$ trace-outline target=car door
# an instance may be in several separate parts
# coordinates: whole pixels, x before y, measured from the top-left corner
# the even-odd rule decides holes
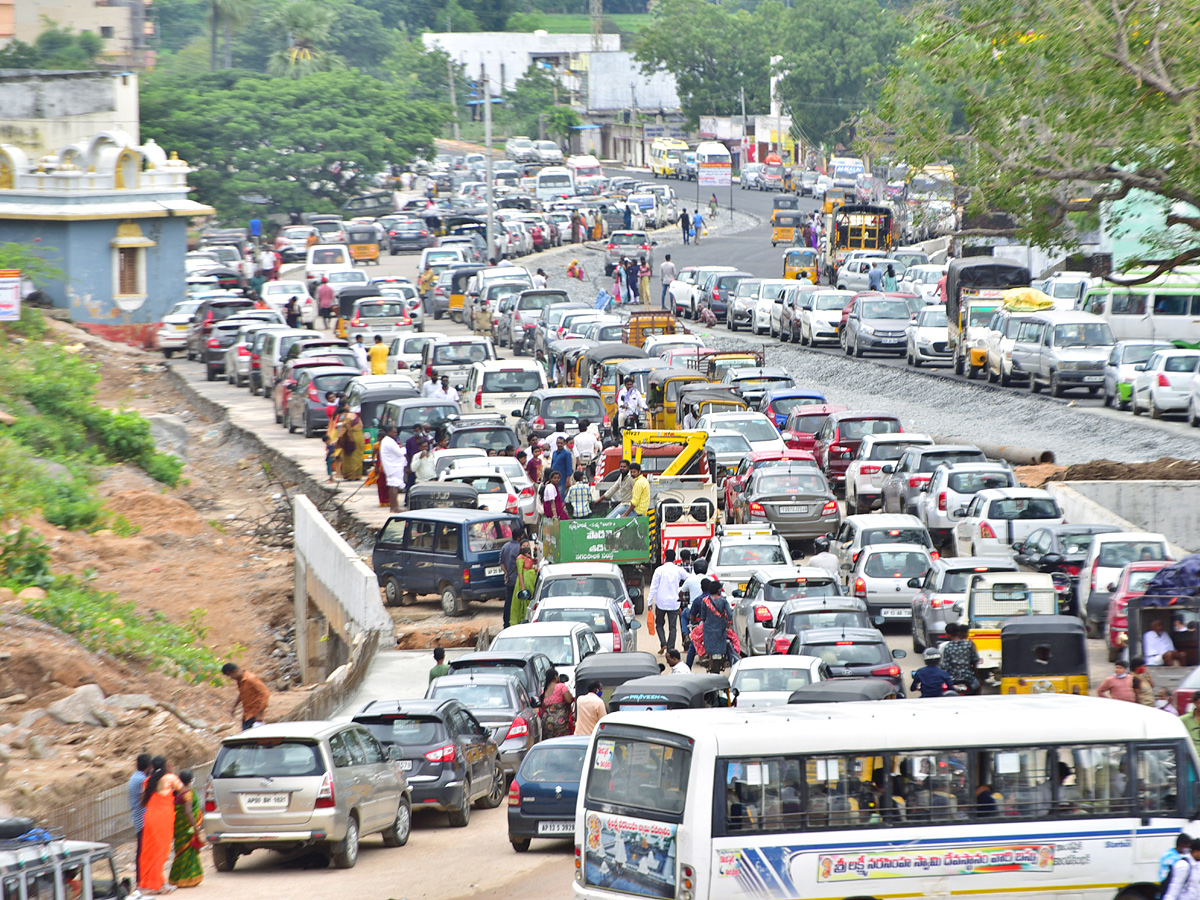
[[[1012,358],[1014,371],[1018,370],[1025,373],[1034,373],[1036,369],[1036,363],[1041,336],[1044,326],[1039,323],[1027,321],[1022,323],[1012,349]]]
[[[333,786],[339,814],[348,813],[352,808],[360,811],[360,835],[366,833],[369,826],[366,820],[373,815],[367,798],[371,788],[365,769],[366,754],[350,727],[335,733],[328,739],[334,768]]]
[[[400,567],[403,574],[401,579],[405,589],[417,593],[430,593],[436,590],[438,582],[438,559],[435,553],[435,535],[439,523],[419,520],[413,520],[408,523]]]
[[[460,526],[456,523],[439,523],[435,538],[435,551],[432,556],[431,567],[434,580],[434,589],[438,591],[443,583],[449,583],[459,589],[463,586],[462,572],[463,564],[460,546]]]
[[[401,785],[396,770],[377,739],[364,728],[356,728],[352,734],[361,744],[365,757],[364,778],[369,790],[366,803],[371,811],[371,830],[387,827],[395,818],[400,799]]]
[[[979,512],[984,502],[980,497],[975,496],[967,506],[962,517],[958,518],[955,527],[956,555],[970,555],[973,545],[972,541]]]
[[[466,708],[454,708],[448,711],[448,723],[468,769],[475,795],[472,800],[490,788],[488,759],[485,752],[487,733]]]
[[[1014,552],[1014,560],[1024,569],[1034,571],[1040,571],[1039,566],[1040,560],[1050,548],[1052,540],[1052,534],[1047,530],[1041,529],[1033,532],[1026,540],[1019,542],[1021,550]]]
[[[903,512],[902,505],[902,489],[907,477],[908,472],[912,466],[911,457],[911,451],[905,450],[894,465],[893,471],[886,476],[881,487],[883,499],[883,512],[888,513],[894,512],[898,513]]]

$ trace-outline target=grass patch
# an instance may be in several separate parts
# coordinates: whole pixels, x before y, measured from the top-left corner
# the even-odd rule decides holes
[[[555,34],[569,33],[590,34],[591,26],[590,16],[586,14],[564,14],[534,13],[539,19],[538,27]],[[605,32],[610,33],[615,29],[620,32],[637,33],[652,22],[652,16],[648,14],[631,14],[608,14],[603,16],[602,21]]]

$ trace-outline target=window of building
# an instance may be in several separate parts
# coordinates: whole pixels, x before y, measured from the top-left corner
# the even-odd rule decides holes
[[[118,293],[127,295],[139,293],[138,286],[138,266],[139,248],[119,248],[118,253]]]
[[[114,35],[114,30],[112,26],[100,26],[100,36],[105,39],[111,39]]]

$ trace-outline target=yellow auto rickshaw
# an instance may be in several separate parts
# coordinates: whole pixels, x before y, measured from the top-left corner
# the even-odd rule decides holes
[[[1088,695],[1089,685],[1086,631],[1078,616],[1058,615],[1039,615],[1007,619],[1000,626],[1001,660],[1001,694],[1058,693]]]
[[[846,199],[845,190],[838,188],[831,188],[826,191],[824,202],[823,211],[826,215],[830,215],[838,208],[846,204]]]
[[[565,386],[570,387],[587,387],[579,382],[580,368],[580,362],[587,351],[601,345],[597,341],[589,339],[577,339],[570,342],[569,346],[562,351],[562,358]]]
[[[630,313],[626,326],[623,330],[624,342],[632,346],[641,347],[647,338],[653,335],[676,334],[678,327],[677,319],[674,313],[663,311],[655,311],[635,311]]]
[[[782,276],[786,279],[807,280],[814,284],[818,284],[818,256],[816,251],[810,248],[796,247],[784,252],[784,271]]]
[[[351,258],[354,263],[372,263],[378,265],[380,252],[379,239],[375,227],[352,226],[347,229],[347,242]]]
[[[799,197],[792,193],[782,193],[774,196],[772,203],[772,223],[774,223],[777,215],[781,212],[799,212]]]
[[[448,313],[453,322],[462,323],[464,319],[465,297],[468,285],[472,277],[485,266],[456,266],[452,271],[448,309]]]
[[[771,241],[774,248],[778,243],[788,244],[796,243],[797,235],[805,223],[805,217],[798,211],[775,210],[773,214],[772,234]]]
[[[677,430],[677,403],[680,392],[686,385],[698,383],[708,385],[706,378],[697,370],[692,368],[668,367],[651,371],[647,378],[647,401],[650,419],[649,427],[658,430]]]

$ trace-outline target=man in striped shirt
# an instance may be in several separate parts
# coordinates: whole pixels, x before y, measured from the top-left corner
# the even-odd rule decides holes
[[[591,517],[591,485],[586,481],[585,473],[581,470],[575,470],[573,483],[566,493],[565,502],[570,506],[572,518],[578,519]]]

